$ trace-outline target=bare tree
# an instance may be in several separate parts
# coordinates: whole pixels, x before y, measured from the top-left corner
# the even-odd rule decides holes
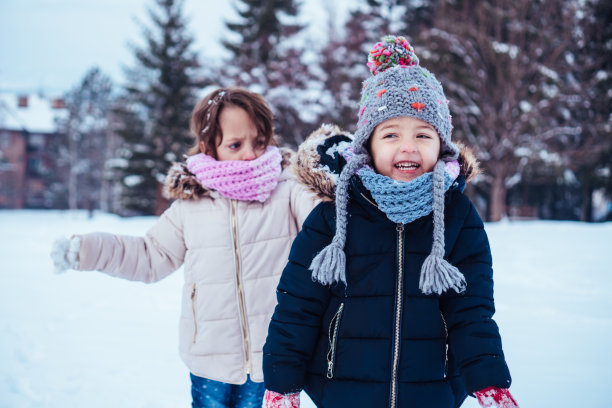
[[[421,30],[421,37],[417,43],[417,53],[422,56],[421,63],[431,68],[444,84],[454,117],[455,136],[465,141],[475,149],[485,168],[484,187],[488,197],[488,220],[497,221],[505,215],[506,192],[512,178],[520,177],[522,167],[533,157],[543,158],[543,153],[552,149],[550,142],[562,137],[570,137],[580,132],[580,128],[559,119],[557,114],[563,95],[561,91],[571,69],[567,51],[574,49],[574,31],[577,21],[577,3],[563,0],[534,1],[530,0],[468,1],[447,1],[440,2],[431,29]],[[551,157],[559,154],[553,149]],[[426,49],[420,51],[419,44]]]
[[[391,33],[408,34],[413,32],[412,28],[416,29],[416,20],[425,22],[427,13],[433,7],[429,1],[419,1],[414,6],[410,0],[364,0],[355,2],[344,25],[340,28],[335,26],[336,21],[335,14],[329,9],[328,43],[323,47],[319,56],[319,66],[322,71],[321,79],[323,83],[323,97],[320,102],[324,107],[318,122],[331,122],[349,130],[354,130],[362,87],[362,82],[370,76],[369,70],[366,65],[368,52],[376,42],[380,41],[383,36]]]
[[[92,68],[86,74],[79,85],[65,95],[65,101],[68,114],[65,119],[60,120],[59,127],[66,136],[68,145],[65,159],[68,164],[68,203],[70,209],[85,208],[91,210],[95,208],[101,208],[101,197],[104,184],[103,170],[106,157],[108,142],[110,135],[108,120],[112,101],[112,81],[97,68]]]
[[[574,70],[564,90],[566,102],[562,113],[566,121],[580,128],[580,132],[573,137],[567,139],[561,149],[564,165],[573,171],[580,182],[582,191],[581,221],[593,221],[592,206],[593,190],[603,188],[610,197],[612,193],[612,117],[611,109],[612,105],[612,27],[612,3],[605,0],[594,0],[585,3],[580,11],[581,19],[580,30],[575,29],[577,50],[571,54],[571,62]]]

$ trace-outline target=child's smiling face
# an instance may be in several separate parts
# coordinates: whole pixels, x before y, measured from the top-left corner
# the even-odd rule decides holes
[[[370,148],[374,166],[378,173],[399,181],[410,181],[424,174],[432,171],[438,159],[440,150],[440,138],[436,130],[429,124],[421,120],[409,117],[399,117],[386,120],[378,125],[374,130],[370,138]]]

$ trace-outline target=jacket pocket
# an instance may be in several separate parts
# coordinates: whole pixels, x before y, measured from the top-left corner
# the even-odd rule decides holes
[[[338,308],[330,323],[329,327],[328,336],[329,346],[327,356],[327,378],[332,379],[334,375],[334,369],[339,328],[343,310],[345,304],[341,302]]]
[[[197,308],[196,303],[197,297],[197,293],[196,284],[194,283],[192,288],[191,297],[191,302],[193,318],[194,325],[193,342],[195,345],[196,341],[198,332],[198,328],[197,311],[196,313]]]

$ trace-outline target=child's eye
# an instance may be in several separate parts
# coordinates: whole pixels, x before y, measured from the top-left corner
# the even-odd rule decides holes
[[[262,140],[258,140],[255,142],[255,146],[259,148],[261,148],[265,147],[266,143],[265,144],[265,140],[261,139]]]
[[[240,147],[240,143],[233,143],[229,145],[229,148],[232,149],[238,149]]]
[[[418,133],[417,138],[422,138],[429,139],[433,138],[429,135],[427,134],[419,134]]]
[[[390,133],[383,135],[383,137],[381,138],[385,139],[390,138],[394,138],[398,136],[394,133]]]

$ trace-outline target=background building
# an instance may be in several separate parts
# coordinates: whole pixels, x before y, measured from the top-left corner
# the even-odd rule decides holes
[[[57,130],[56,120],[66,114],[63,99],[53,99],[38,95],[19,95],[8,93],[0,93],[0,208],[66,208],[65,197],[56,193],[62,190],[62,176],[65,169],[64,163],[58,159],[60,151],[65,144],[64,136]]]

